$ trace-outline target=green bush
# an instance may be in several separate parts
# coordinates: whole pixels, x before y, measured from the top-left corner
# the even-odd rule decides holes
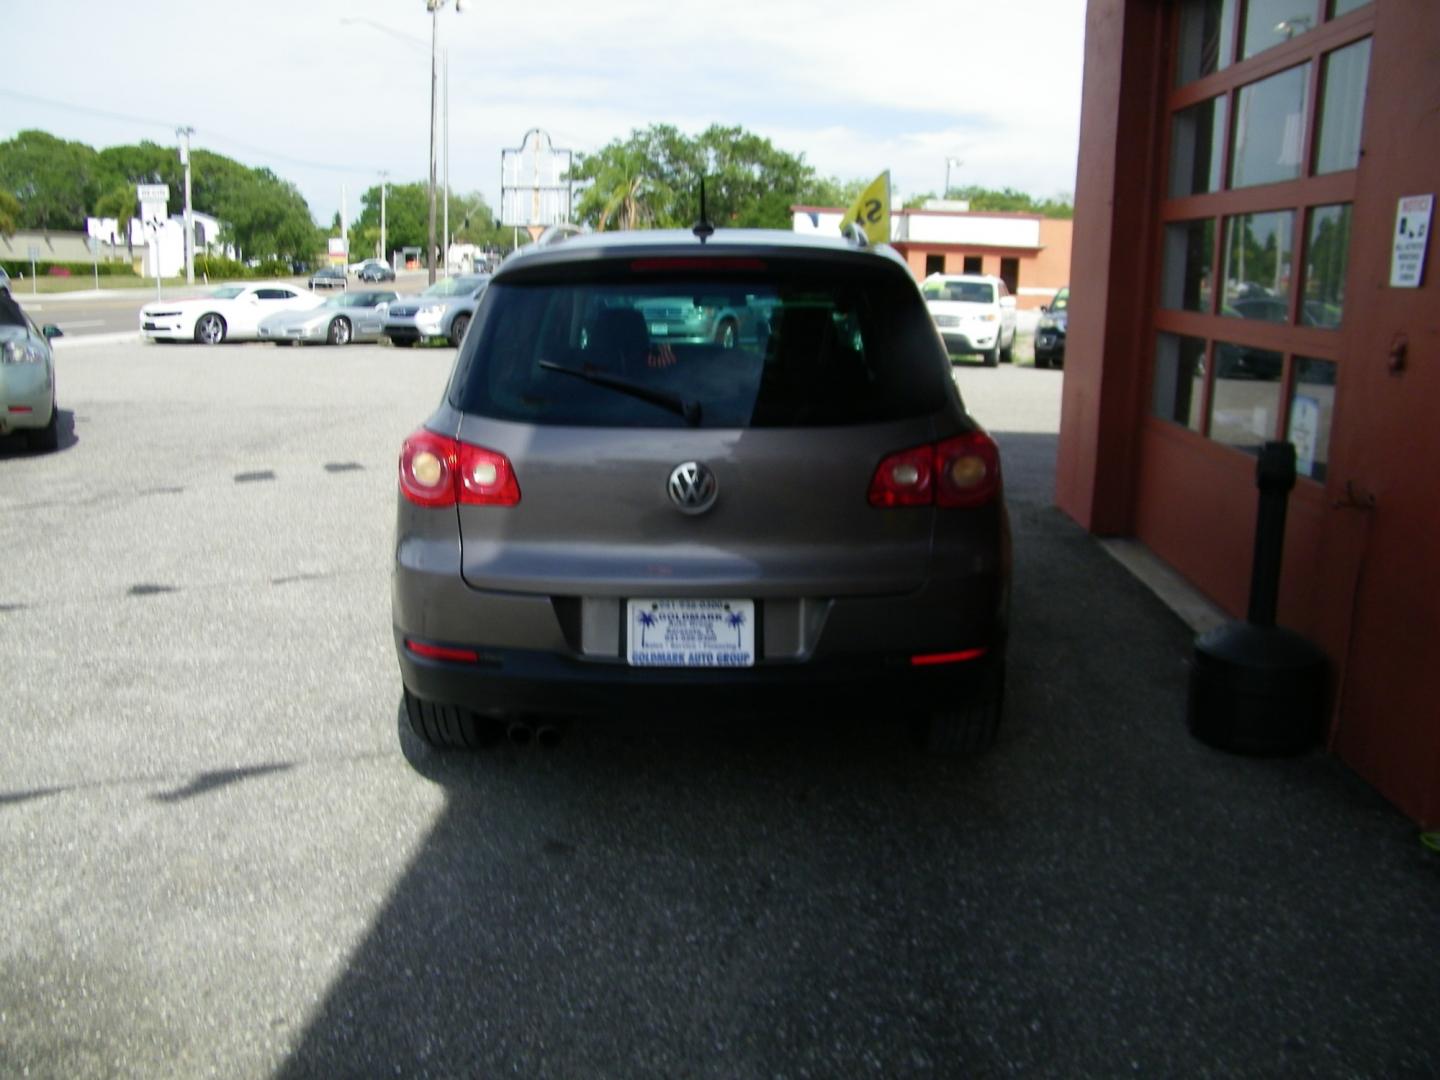
[[[58,262],[37,260],[35,267],[36,275],[40,277],[53,276],[62,271],[67,271],[72,276],[93,276],[97,268],[95,264],[88,262]],[[97,264],[100,277],[137,277],[132,264],[127,261],[108,262],[102,261]],[[0,260],[0,265],[12,279],[29,278],[31,271],[31,263],[27,260]]]

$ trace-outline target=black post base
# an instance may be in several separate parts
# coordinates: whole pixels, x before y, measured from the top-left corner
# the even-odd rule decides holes
[[[1287,629],[1236,622],[1215,629],[1196,639],[1189,688],[1188,722],[1191,733],[1203,742],[1230,752],[1255,755],[1297,755],[1320,742],[1324,726],[1327,659],[1310,641]]]

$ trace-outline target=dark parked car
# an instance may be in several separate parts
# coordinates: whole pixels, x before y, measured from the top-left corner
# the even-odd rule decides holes
[[[347,285],[347,280],[345,268],[337,266],[319,268],[310,278],[308,283],[310,290],[337,288],[344,289]]]
[[[1050,303],[1041,308],[1041,315],[1036,332],[1034,350],[1036,368],[1063,367],[1068,319],[1068,286],[1058,290]]]
[[[394,281],[396,277],[395,272],[385,263],[379,260],[369,260],[364,263],[357,272],[358,279],[362,282],[377,282]]]
[[[608,233],[537,245],[503,262],[484,293],[439,407],[401,448],[391,615],[409,721],[419,738],[439,747],[480,746],[501,736],[546,738],[553,715],[662,711],[674,719],[729,707],[788,715],[869,705],[937,752],[979,751],[993,743],[1002,713],[1010,560],[1009,529],[997,446],[965,409],[931,318],[905,263],[891,252],[783,232],[720,230],[705,243],[689,232]],[[706,297],[767,312],[765,334],[733,342],[657,340],[652,329],[654,307],[675,296]]]

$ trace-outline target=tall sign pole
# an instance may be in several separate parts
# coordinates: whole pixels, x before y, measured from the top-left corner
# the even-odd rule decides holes
[[[177,135],[182,141],[180,145],[180,161],[184,168],[184,254],[186,278],[187,284],[194,285],[194,229],[192,203],[190,154],[190,137],[194,132],[194,128],[188,126],[177,129]]]

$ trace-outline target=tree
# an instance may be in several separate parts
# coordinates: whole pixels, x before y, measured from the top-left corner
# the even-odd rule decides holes
[[[984,212],[1015,212],[1036,214],[1051,218],[1068,219],[1074,217],[1073,198],[1065,193],[1046,199],[1040,199],[1012,188],[992,189],[971,185],[966,187],[952,188],[946,194],[946,199],[968,201],[971,211]],[[923,193],[907,199],[904,204],[906,209],[921,208],[928,201],[937,198],[933,193]]]
[[[385,198],[387,245],[392,251],[405,247],[417,247],[423,250],[428,239],[428,185],[422,181],[407,184],[387,185]],[[361,195],[362,212],[351,226],[352,252],[375,250],[380,238],[380,219],[381,187],[375,184]],[[382,252],[382,256],[388,259],[390,252]]]
[[[85,144],[61,140],[43,131],[26,130],[0,145],[0,189],[10,194],[19,204],[18,226],[22,228],[81,230],[101,187],[101,173],[96,152]]]
[[[18,230],[21,208],[17,199],[7,191],[0,190],[0,237],[9,238]]]
[[[808,200],[817,187],[813,168],[800,156],[778,149],[767,139],[735,126],[714,125],[692,138],[670,125],[658,125],[632,132],[627,141],[616,140],[592,154],[579,155],[569,176],[585,186],[576,201],[575,218],[598,229],[687,227],[698,220],[700,177],[706,177],[706,215],[717,226],[789,228],[791,204]]]
[[[137,205],[137,197],[135,186],[122,182],[97,200],[95,208],[95,216],[102,218],[116,218],[118,232],[126,237],[127,251],[133,251],[130,233],[130,223],[136,217]]]

